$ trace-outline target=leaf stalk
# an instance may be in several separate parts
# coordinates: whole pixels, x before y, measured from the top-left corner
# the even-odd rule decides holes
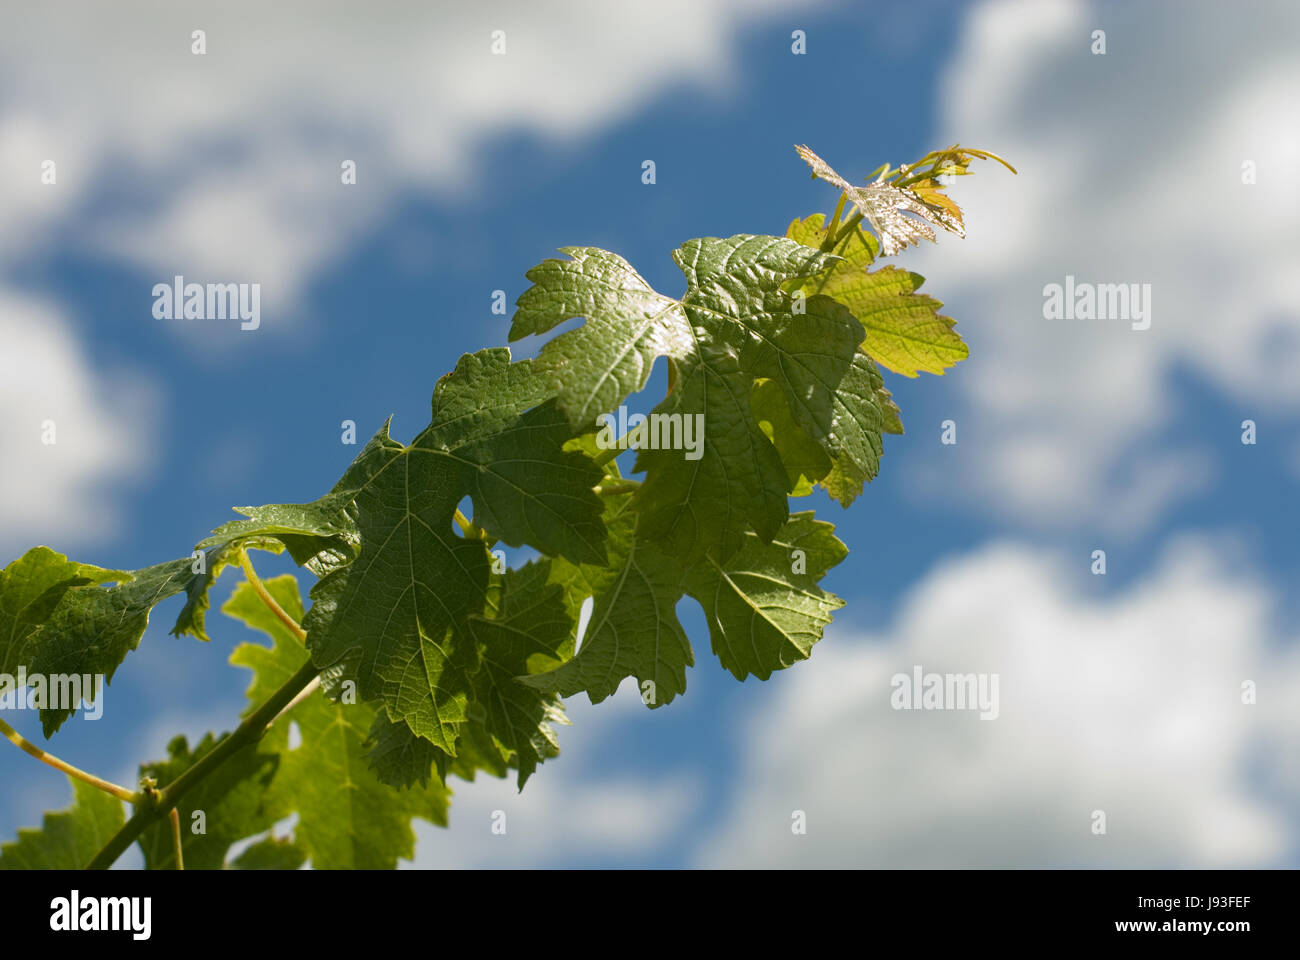
[[[5,721],[0,720],[0,734],[25,752],[44,763],[69,775],[133,805],[138,805],[141,800],[140,794],[83,770],[38,747],[27,740]]]

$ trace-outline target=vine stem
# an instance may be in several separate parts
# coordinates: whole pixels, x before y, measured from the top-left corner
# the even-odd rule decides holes
[[[258,742],[278,716],[319,679],[319,669],[309,660],[257,709],[243,719],[235,731],[221,740],[216,747],[160,792],[136,798],[136,812],[87,865],[87,869],[108,869],[147,828],[165,817],[176,813],[175,808],[184,795],[240,750]],[[245,553],[241,552],[240,563],[246,577],[266,606],[301,640],[305,641],[306,633],[296,621],[283,610],[265,588]],[[173,824],[179,866],[179,819],[177,814]]]
[[[841,193],[831,221],[826,228],[826,236],[821,247],[824,252],[830,252],[833,248],[833,244],[841,221],[841,217],[846,203],[846,194]]]
[[[845,238],[846,239],[861,222],[865,218],[860,211],[856,211],[851,217],[844,221],[834,238],[829,249],[833,252]]]
[[[81,769],[41,749],[24,738],[12,727],[4,721],[0,719],[0,734],[25,752],[44,763],[69,775],[129,803],[136,805],[141,801],[141,795],[113,782],[108,781]]]
[[[593,458],[596,465],[603,467],[618,457],[625,450],[620,448],[622,443],[625,438],[619,438],[615,445],[602,451]]]
[[[263,602],[271,611],[296,637],[299,641],[305,644],[307,634],[293,617],[288,614],[269,593],[254,569],[246,551],[240,550],[240,566],[250,584]]]
[[[465,516],[458,508],[454,514],[454,520],[465,538],[482,540],[489,549],[497,543],[496,539],[491,537],[477,524]]]
[[[642,484],[638,481],[632,479],[608,478],[603,483],[593,488],[593,492],[600,496],[612,496],[635,492]]]
[[[628,445],[632,437],[636,434],[644,432],[646,425],[642,424],[627,431],[615,440],[613,445],[593,457],[594,462],[599,466],[605,466],[630,448]]]
[[[144,830],[167,815],[177,804],[183,796],[239,750],[260,740],[267,728],[284,707],[317,677],[318,669],[309,661],[255,711],[247,716],[235,731],[220,741],[216,747],[160,792],[155,803],[138,805],[136,812],[89,863],[86,869],[108,869]]]
[[[174,854],[176,861],[176,870],[183,870],[183,850],[181,838],[179,815],[177,808],[173,807],[169,812],[169,817],[171,824],[174,850]]]

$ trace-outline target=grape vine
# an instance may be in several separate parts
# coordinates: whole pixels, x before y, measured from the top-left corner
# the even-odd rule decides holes
[[[220,610],[265,637],[236,648],[229,661],[252,672],[247,711],[233,732],[171,742],[166,759],[142,765],[137,788],[110,783],[42,751],[0,720],[0,732],[23,750],[71,777],[75,803],[0,849],[0,868],[108,867],[137,842],[147,868],[391,868],[414,853],[413,817],[447,824],[450,778],[515,775],[519,788],[559,750],[554,725],[565,723],[562,698],[582,692],[599,703],[632,676],[643,703],[657,709],[683,693],[695,653],[675,610],[685,595],[703,608],[713,653],[737,679],[771,674],[808,657],[842,601],[818,584],[849,552],[828,523],[788,504],[819,487],[847,507],[879,471],[883,434],[902,434],[900,415],[880,372],[940,374],[967,356],[966,346],[915,273],[874,263],[942,230],[963,235],[962,215],[939,178],[967,174],[974,159],[1000,157],[955,145],[854,186],[806,147],[796,148],[815,176],[842,191],[834,213],[793,220],[784,235],[692,239],[673,254],[687,287],[677,298],[656,291],[615,252],[578,246],[531,269],[509,338],[544,337],[575,317],[584,323],[545,340],[535,358],[515,361],[506,347],[466,354],[434,388],[430,425],[405,445],[381,427],[334,486],[316,501],[235,508],[242,517],[217,528],[189,556],[133,571],[103,569],[37,546],[0,570],[0,697],[27,696],[48,740],[78,707],[66,694],[71,677],[112,675],[142,640],[153,606],[176,595],[185,598],[172,634],[205,640],[210,588],[226,568],[240,568],[245,578]],[[294,575],[260,580],[250,558],[254,551],[284,552],[315,578],[306,608]],[[666,358],[669,390],[648,416],[625,413],[659,357]],[[537,559],[509,568],[496,544],[536,550]],[[272,826],[296,813],[292,837],[274,836]],[[619,471],[623,450],[636,451],[629,477]],[[581,639],[576,628],[587,600],[591,613]]]

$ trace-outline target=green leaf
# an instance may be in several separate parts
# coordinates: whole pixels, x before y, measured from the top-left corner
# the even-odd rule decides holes
[[[635,539],[629,496],[610,498],[606,519],[614,562],[606,569],[579,568],[559,560],[553,564],[551,580],[566,589],[571,607],[592,595],[594,611],[577,655],[552,671],[518,678],[522,683],[567,697],[584,690],[594,704],[613,694],[625,677],[635,676],[643,700],[652,708],[668,703],[685,689],[685,667],[693,665],[693,652],[676,616],[676,606],[684,592],[700,603],[708,621],[714,650],[725,668],[742,681],[749,673],[766,680],[772,672],[806,658],[842,601],[817,586],[823,575],[847,555],[847,548],[833,535],[832,525],[815,520],[811,512],[795,513],[770,543],[751,533],[739,551],[723,564],[709,555],[684,570],[650,543]]]
[[[751,397],[751,409],[785,464],[792,493],[798,495],[810,492],[806,482],[817,481],[845,507],[861,494],[864,484],[876,476],[882,451],[881,433],[902,433],[898,410],[871,359],[857,351],[830,405],[835,412],[831,423],[824,426],[817,423],[806,403],[791,406],[788,392],[774,388],[772,380],[759,380]],[[756,526],[757,532],[766,540],[775,535],[775,531]]]
[[[366,444],[342,477],[326,495],[310,503],[235,507],[246,519],[225,523],[198,544],[198,548],[210,548],[209,553],[226,550],[234,557],[238,548],[252,546],[268,550],[267,541],[274,540],[282,544],[296,562],[321,577],[353,560],[359,545],[353,502],[356,490],[392,458],[385,455],[396,446],[388,437],[386,425]]]
[[[321,578],[349,563],[355,558],[360,545],[354,501],[357,491],[385,469],[402,448],[389,438],[387,421],[380,430],[363,448],[329,492],[318,500],[303,504],[276,504],[236,507],[235,511],[245,515],[246,519],[229,522],[218,528],[197,546],[216,550],[249,547],[272,549],[268,541],[279,541],[295,561]]]
[[[203,552],[202,573],[196,573],[186,590],[186,601],[171,632],[173,636],[191,635],[203,641],[209,641],[206,631],[206,615],[210,606],[209,592],[225,567],[239,563],[239,547],[231,543],[224,543]],[[283,550],[278,544],[268,542],[260,545],[265,549]]]
[[[500,743],[487,732],[485,713],[480,703],[470,702],[470,718],[463,728],[461,739],[457,743],[457,755],[453,758],[440,757],[444,776],[453,775],[472,783],[478,772],[483,771],[496,778],[504,778],[513,764],[517,765],[515,759],[509,756]]]
[[[482,665],[474,681],[474,700],[483,706],[485,730],[512,755],[520,790],[541,761],[559,754],[559,746],[552,723],[568,724],[559,699],[518,682],[516,676],[545,671],[568,657],[574,624],[566,611],[563,589],[548,581],[551,564],[547,560],[504,573],[500,600],[491,619],[475,618],[470,621],[471,631],[479,644]]]
[[[831,470],[831,461],[821,446],[813,442],[791,416],[785,397],[776,382],[761,378],[755,384],[751,398],[751,406],[763,432],[774,444],[788,473],[788,479],[792,496],[806,496],[813,492],[815,482],[826,476]]]
[[[529,361],[512,364],[506,348],[463,356],[454,371],[440,380],[434,394],[432,423],[407,447],[390,439],[385,425],[329,495],[314,504],[245,508],[251,519],[222,527],[212,539],[284,535],[294,523],[298,536],[333,536],[357,545],[355,561],[336,565],[312,590],[313,606],[305,622],[314,663],[324,668],[343,661],[363,700],[382,700],[389,715],[454,757],[456,740],[465,722],[479,655],[467,619],[485,609],[489,562],[485,540],[461,536],[453,527],[457,504],[465,496],[472,498],[474,523],[505,543],[594,564],[605,560],[600,499],[591,491],[602,473],[585,453],[561,449],[574,431],[548,399],[549,393]]]
[[[295,842],[317,868],[391,869],[414,853],[414,835],[409,821],[416,816],[445,826],[449,792],[439,781],[401,791],[382,783],[366,759],[366,741],[377,715],[377,708],[367,703],[332,702],[316,691],[278,718],[262,741],[262,749],[275,752],[279,762],[267,792],[267,805],[278,819],[296,811]],[[248,584],[240,584],[222,611],[271,637],[272,647],[250,642],[235,649],[230,662],[253,669],[254,677],[248,692],[251,711],[282,686],[309,658],[306,650],[293,634],[268,610]],[[287,575],[266,580],[264,585],[284,610],[296,619],[302,617],[302,604],[294,577]],[[302,743],[290,749],[290,724],[297,726]]]
[[[487,730],[485,725],[486,713],[481,704],[471,700],[468,711],[469,717],[462,727],[457,743],[457,755],[451,757],[427,740],[414,734],[405,723],[391,721],[383,710],[378,710],[367,740],[367,759],[378,779],[385,784],[402,789],[418,784],[425,785],[432,779],[445,783],[450,775],[472,783],[478,772],[483,771],[496,778],[504,778],[516,762],[509,752]]]
[[[50,615],[66,591],[72,587],[114,580],[124,575],[119,571],[107,570],[75,562],[45,546],[39,546],[31,549],[0,571],[0,673],[14,675],[19,666],[29,666],[28,641],[32,634]]]
[[[19,829],[17,840],[0,846],[0,870],[35,869],[81,870],[126,822],[122,801],[80,780],[69,777],[74,796],[73,805],[64,811],[45,813],[41,829]]]
[[[232,521],[217,528],[211,536],[200,542],[199,547],[221,546],[270,537],[286,538],[296,542],[313,538],[327,543],[346,537],[353,525],[347,509],[351,503],[353,489],[336,489],[319,500],[305,504],[274,504],[262,506],[244,506],[233,509],[246,516],[245,520]],[[376,440],[372,440],[361,452],[354,463],[374,463]]]
[[[872,264],[944,229],[962,234],[962,214],[939,180],[995,155],[954,145],[854,187],[806,147],[796,148],[814,174],[843,190],[831,237],[821,215],[792,222],[786,235],[690,239],[673,256],[686,281],[679,299],[656,292],[620,255],[593,248],[569,248],[531,270],[509,336],[548,336],[536,359],[514,363],[505,348],[465,355],[434,389],[431,423],[406,445],[393,439],[386,422],[327,493],[313,502],[240,507],[241,518],[217,528],[191,557],[134,571],[101,570],[38,547],[0,571],[0,673],[30,671],[47,738],[72,712],[43,693],[72,687],[59,678],[113,673],[143,636],[153,605],[183,592],[185,601],[172,632],[205,640],[212,586],[249,549],[284,551],[318,578],[306,613],[292,576],[265,583],[289,616],[268,611],[263,586],[241,585],[222,610],[272,639],[238,647],[230,661],[253,671],[248,712],[238,741],[173,739],[165,760],[141,767],[148,796],[159,783],[188,785],[179,807],[186,866],[193,869],[391,868],[414,853],[413,817],[446,824],[449,776],[516,775],[519,789],[558,748],[554,725],[565,721],[560,698],[584,691],[597,703],[632,676],[652,709],[682,694],[694,654],[676,611],[685,595],[700,603],[721,665],[740,680],[770,675],[808,657],[842,602],[819,584],[847,552],[830,525],[789,510],[787,497],[822,488],[847,507],[879,470],[883,433],[902,433],[900,415],[876,362],[911,376],[942,372],[966,356],[966,347],[916,274]],[[122,807],[74,782],[76,805],[0,850],[0,866],[62,858],[79,867],[123,821]],[[658,358],[666,360],[667,392],[641,427],[628,428],[624,403],[644,387]],[[171,824],[158,822],[138,836],[147,867],[174,866]],[[609,449],[617,434],[605,417],[614,412],[643,482],[622,478]],[[536,550],[542,557],[510,571],[496,565],[496,543]],[[292,838],[269,835],[292,816]],[[591,614],[583,638],[575,630],[585,607]]]
[[[306,862],[307,857],[303,850],[291,839],[268,837],[253,844],[228,865],[230,869],[253,870],[297,870]]]
[[[806,658],[843,601],[817,586],[819,580],[848,554],[846,546],[834,536],[832,524],[814,520],[812,511],[793,514],[785,528],[768,544],[751,535],[744,547],[723,566],[708,558],[685,573],[686,591],[701,604],[708,621],[713,650],[725,668],[741,681],[751,673],[765,681],[774,672]]]
[[[509,337],[511,342],[530,334],[540,335],[571,318],[586,317],[585,325],[544,345],[536,362],[538,374],[558,392],[560,406],[578,427],[593,424],[599,414],[613,410],[631,394],[642,390],[657,356],[685,357],[694,349],[692,328],[680,302],[656,292],[622,256],[597,248],[573,247],[561,250],[570,260],[547,259],[525,274],[534,285],[519,298]]]
[[[923,371],[942,376],[945,370],[968,356],[968,348],[954,328],[954,320],[938,313],[943,303],[927,295],[916,293],[925,279],[915,273],[888,266],[875,271],[868,270],[873,258],[865,231],[854,230],[836,251],[845,258],[831,265],[823,276],[797,284],[807,297],[820,294],[832,297],[850,310],[866,331],[860,348],[883,367],[913,378]],[[810,247],[819,247],[827,236],[823,215],[817,214],[802,220],[793,220],[786,236]]]
[[[505,349],[463,357],[456,371],[441,380],[435,393],[433,423],[408,447],[393,445],[388,463],[355,493],[355,505],[361,549],[356,561],[324,578],[312,591],[314,605],[305,623],[315,663],[325,667],[359,650],[354,673],[363,699],[382,699],[389,714],[451,755],[472,694],[470,677],[478,669],[478,652],[466,620],[485,609],[489,562],[484,541],[460,537],[452,528],[457,502],[467,494],[472,498],[475,523],[513,547],[527,543],[544,552],[596,563],[604,560],[600,499],[591,490],[602,474],[585,454],[561,449],[573,431],[550,403],[537,408],[546,393],[526,364],[511,365]]]
[[[239,749],[183,795],[176,808],[179,816],[184,869],[191,870],[222,869],[231,844],[270,828],[282,816],[268,797],[268,789],[276,772],[279,759],[258,743]],[[222,738],[209,733],[191,750],[186,736],[177,736],[167,745],[168,760],[142,765],[141,777],[151,777],[161,790],[172,783],[217,746]],[[147,869],[175,869],[175,851],[171,823],[165,818],[145,829],[139,840]]]
[[[574,432],[554,405],[545,384],[528,361],[511,364],[509,350],[500,348],[463,356],[454,371],[441,379],[435,389],[433,422],[412,446],[458,466],[461,489],[454,494],[457,500],[468,493],[473,503],[473,521],[494,537],[514,547],[528,545],[547,555],[567,557],[577,562],[603,562],[605,531],[600,519],[602,504],[592,490],[603,474],[583,453],[561,449]]]
[[[65,589],[46,621],[30,633],[26,641],[26,655],[30,657],[29,672],[50,678],[59,675],[104,675],[109,684],[126,655],[138,646],[154,605],[189,588],[195,578],[190,557],[129,572],[91,570],[90,578],[99,582]],[[42,705],[34,692],[33,705],[40,705],[44,735],[51,736],[74,711],[75,705]],[[114,586],[102,585],[109,579],[117,580]]]
[[[560,560],[553,564],[552,579],[576,597],[588,590],[594,599],[592,614],[576,656],[549,672],[520,677],[518,681],[536,689],[568,696],[584,690],[593,704],[612,695],[626,676],[635,676],[644,700],[653,708],[670,702],[686,688],[685,668],[694,664],[689,641],[677,618],[674,606],[682,594],[680,565],[651,542],[637,540],[631,496],[609,497],[605,521],[610,532],[611,564],[607,567],[576,566]]]
[[[447,767],[447,754],[427,739],[415,735],[405,723],[392,721],[383,709],[376,711],[365,742],[367,749],[366,758],[378,779],[388,785],[403,789],[416,785],[426,786],[435,773],[438,782],[445,782]]]
[[[710,552],[724,558],[739,548],[751,526],[770,539],[784,522],[788,512],[786,495],[791,487],[780,454],[762,430],[749,402],[754,376],[742,373],[737,357],[726,351],[703,346],[700,353],[711,361],[690,366],[680,376],[674,389],[652,414],[682,419],[703,415],[703,451],[699,459],[688,459],[681,449],[639,450],[633,470],[647,475],[634,505],[641,516],[641,536],[687,563]]]
[[[0,673],[14,674],[19,666],[25,666],[29,675],[44,675],[48,690],[58,676],[103,674],[109,682],[126,655],[139,644],[153,606],[178,593],[187,592],[187,601],[172,633],[189,633],[206,640],[204,617],[208,606],[207,592],[222,568],[232,562],[231,550],[223,545],[206,553],[204,573],[195,572],[192,557],[133,571],[109,570],[71,561],[46,547],[35,547],[0,571]],[[32,695],[33,706],[40,706],[43,729],[47,737],[58,729],[76,705],[50,706],[37,689]]]
[[[864,484],[876,476],[883,450],[882,433],[891,429],[889,407],[896,413],[881,376],[871,359],[859,350],[854,339],[862,330],[855,322],[855,333],[839,327],[838,338],[828,328],[811,335],[807,329],[800,334],[812,344],[801,376],[784,357],[775,357],[773,363],[753,367],[781,386],[778,376],[784,373],[794,384],[794,389],[783,385],[782,392],[791,416],[803,433],[827,454],[833,468],[821,482],[836,499],[846,506],[861,493]],[[834,343],[834,356],[849,355],[848,363],[826,359],[826,346]],[[757,526],[756,530],[766,541],[776,533]],[[770,343],[762,346],[764,353],[776,353]],[[795,353],[793,345],[786,355]],[[833,391],[826,386],[835,383]]]
[[[893,398],[891,391],[884,387],[883,382],[876,392],[877,399],[880,404],[884,420],[883,432],[888,434],[901,435],[905,432],[900,416],[900,410]]]
[[[648,473],[638,505],[647,535],[689,565],[707,552],[722,562],[739,547],[751,527],[768,540],[787,519],[788,472],[755,417],[750,400],[754,381],[769,378],[781,389],[794,419],[831,459],[842,459],[845,476],[870,479],[878,468],[880,432],[887,420],[878,394],[879,376],[870,360],[857,351],[864,332],[847,308],[828,297],[812,297],[795,304],[784,285],[820,276],[837,258],[784,238],[741,235],[724,240],[709,238],[688,241],[674,256],[688,283],[680,301],[655,293],[622,257],[590,248],[567,248],[568,261],[548,260],[528,273],[534,285],[520,297],[510,338],[543,333],[576,316],[587,322],[546,342],[536,360],[538,375],[547,379],[574,426],[588,426],[644,386],[655,356],[670,357],[670,393],[651,416],[703,415],[703,445],[699,459],[686,459],[682,450],[641,450],[637,465]]]

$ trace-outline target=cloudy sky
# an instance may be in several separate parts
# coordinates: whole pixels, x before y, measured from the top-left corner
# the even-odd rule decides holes
[[[909,432],[887,441],[881,476],[851,510],[813,498],[853,551],[826,583],[849,602],[809,660],[764,682],[736,683],[713,659],[698,610],[681,609],[697,650],[686,696],[651,714],[628,689],[597,707],[575,698],[560,760],[545,765],[524,791],[485,780],[458,790],[448,831],[421,825],[416,866],[1267,866],[1300,864],[1300,520],[1293,500],[1300,476],[1300,206],[1294,172],[1300,165],[1300,14],[1289,0],[1169,5],[1028,0],[859,4],[724,0],[520,3],[35,4],[0,1],[0,563],[41,542],[103,566],[132,567],[182,555],[236,504],[313,499],[330,486],[356,450],[338,442],[343,419],[365,434],[394,413],[394,436],[407,440],[426,422],[431,385],[464,352],[505,342],[510,317],[491,313],[492,290],[518,297],[528,268],[566,245],[604,246],[625,256],[660,290],[682,289],[669,252],[688,237],[781,232],[791,219],[833,206],[833,189],[811,181],[791,145],[805,142],[852,179],[958,141],[1008,156],[1020,175],[987,164],[952,187],[969,232],[899,256],[957,320],[972,356],[943,378],[889,378]],[[175,734],[228,728],[239,709],[247,676],[223,664],[241,631],[215,622],[210,645],[168,637],[169,603],[109,689],[104,720],[69,722],[54,749],[126,783]],[[262,323],[154,319],[151,288],[174,277],[262,284]],[[999,713],[893,710],[890,678],[914,669],[999,676]],[[1151,322],[1045,319],[1044,286],[1075,281],[1150,285]],[[67,784],[12,750],[0,754],[0,836],[67,802]],[[492,810],[508,812],[507,835],[490,833]],[[356,185],[339,183],[343,161],[356,162]],[[56,421],[57,444],[41,444],[43,421]],[[943,421],[956,422],[957,444],[940,443]],[[492,31],[505,31],[506,55],[491,54]],[[642,161],[656,161],[656,184],[641,183]],[[206,31],[206,54],[191,53],[193,30]]]

